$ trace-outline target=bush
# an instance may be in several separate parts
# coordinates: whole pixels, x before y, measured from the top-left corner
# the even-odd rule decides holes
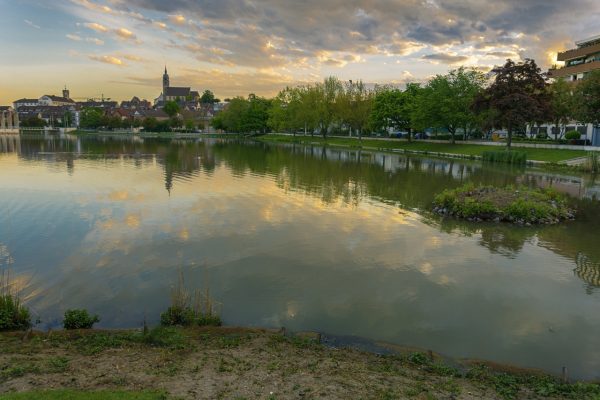
[[[505,163],[517,165],[525,165],[527,161],[527,154],[524,152],[514,151],[502,150],[500,151],[484,151],[482,155],[482,160],[487,162],[498,163]]]
[[[578,140],[582,137],[581,136],[580,132],[573,130],[571,131],[566,132],[565,137],[568,140]]]
[[[0,331],[6,331],[27,330],[31,325],[31,319],[29,310],[21,304],[19,299],[17,296],[9,294],[0,294]]]
[[[574,211],[569,208],[564,197],[554,191],[545,189],[530,189],[525,187],[517,190],[510,186],[505,188],[487,187],[480,187],[476,188],[472,185],[466,185],[456,189],[448,189],[437,195],[434,200],[434,211],[441,214],[474,220],[491,220],[517,222],[522,224],[527,223],[555,223],[561,220],[573,219]]]
[[[67,310],[64,315],[63,325],[65,329],[69,330],[76,329],[91,329],[95,323],[99,322],[100,320],[98,315],[90,315],[87,310],[83,309],[74,309],[72,310]]]

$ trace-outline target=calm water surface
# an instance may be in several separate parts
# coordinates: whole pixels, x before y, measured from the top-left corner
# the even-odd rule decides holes
[[[133,327],[141,325],[145,313],[154,324],[169,302],[169,288],[177,281],[178,271],[183,270],[188,286],[204,288],[208,284],[227,324],[278,327],[357,336],[440,351],[449,356],[488,359],[557,372],[565,364],[574,377],[600,378],[600,204],[593,199],[600,191],[593,179],[481,166],[476,163],[406,157],[401,155],[299,146],[270,146],[257,143],[214,140],[182,141],[127,139],[30,138],[0,135],[0,267],[10,267],[43,328],[59,326],[65,309],[84,307],[102,316],[102,327]],[[513,227],[442,220],[426,212],[435,193],[466,182],[552,186],[572,196],[581,212],[577,221],[553,227]]]

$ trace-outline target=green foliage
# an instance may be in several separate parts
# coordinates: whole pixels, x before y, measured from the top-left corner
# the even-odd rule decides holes
[[[565,137],[568,140],[579,140],[581,137],[581,135],[579,131],[575,130],[571,130],[571,131],[566,132]]]
[[[31,325],[31,318],[29,309],[22,304],[18,291],[14,287],[14,283],[11,279],[10,272],[0,269],[0,331],[8,331],[27,330]]]
[[[246,99],[242,97],[237,97],[231,100],[225,109],[218,114],[213,120],[213,127],[231,132],[244,133],[264,133],[268,130],[269,110],[271,106],[271,100],[251,94]]]
[[[582,122],[594,124],[596,126],[600,125],[600,70],[596,70],[591,72],[585,76],[583,80],[579,82],[576,88],[574,98],[577,119]]]
[[[0,400],[29,400],[33,399],[40,400],[165,400],[168,398],[166,394],[158,392],[139,392],[117,391],[99,391],[95,392],[67,390],[54,390],[50,391],[37,391],[17,393],[11,393],[0,395]]]
[[[38,116],[34,116],[25,119],[20,122],[20,127],[40,128],[46,126],[46,122],[42,119],[37,117]]]
[[[487,151],[483,152],[482,156],[482,160],[486,162],[497,163],[506,163],[516,165],[526,165],[527,161],[527,152],[517,151],[501,150],[499,151]]]
[[[568,208],[565,198],[552,190],[521,188],[517,190],[511,187],[502,188],[488,187],[474,187],[471,183],[455,189],[446,189],[435,197],[434,201],[435,209],[443,214],[452,215],[460,218],[507,221],[525,223],[553,223],[566,219],[572,218],[573,211]]]
[[[171,118],[175,117],[180,111],[180,107],[178,103],[175,101],[168,101],[164,104],[163,111]]]
[[[18,297],[7,294],[5,295],[0,295],[0,331],[6,331],[27,330],[31,325],[31,317],[28,308],[22,305]]]
[[[171,294],[171,306],[164,312],[160,316],[162,326],[190,326],[194,325],[199,326],[221,326],[221,318],[214,312],[213,303],[208,288],[203,295],[197,289],[194,293],[193,300],[185,286],[184,277],[180,272],[177,286],[172,289]]]
[[[160,326],[150,330],[149,332],[145,333],[140,336],[136,336],[135,339],[145,344],[153,346],[174,349],[185,349],[188,345],[188,341],[181,331],[181,330],[171,327],[164,327]]]
[[[63,327],[68,330],[77,329],[91,329],[95,323],[99,322],[100,320],[98,315],[90,315],[87,310],[83,309],[69,309],[64,314]]]
[[[88,107],[89,108],[83,108],[80,113],[80,127],[88,129],[95,129],[103,126],[105,121],[103,117],[104,117],[104,113],[101,109]]]
[[[205,90],[200,98],[200,102],[203,104],[212,104],[218,102],[218,99],[216,99],[214,93],[210,90],[206,89],[208,90]]]
[[[421,121],[423,127],[445,128],[451,135],[453,142],[456,131],[461,128],[466,136],[480,124],[478,118],[471,106],[475,98],[482,92],[485,81],[485,75],[478,71],[462,67],[445,75],[438,75],[431,79],[424,88],[418,101],[416,112]]]
[[[599,152],[591,151],[593,152],[588,152],[587,157],[587,159],[584,168],[586,170],[593,173],[597,173],[600,172],[600,157]]]

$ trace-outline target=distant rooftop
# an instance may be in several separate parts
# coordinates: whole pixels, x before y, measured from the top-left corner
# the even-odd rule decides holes
[[[575,42],[576,45],[580,47],[586,46],[594,44],[598,42],[600,42],[600,35],[597,35],[586,39],[580,40]]]

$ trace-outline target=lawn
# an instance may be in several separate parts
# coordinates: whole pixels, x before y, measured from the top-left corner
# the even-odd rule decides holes
[[[500,150],[501,147],[471,144],[462,144],[458,141],[456,144],[446,143],[435,143],[419,141],[414,141],[410,143],[406,141],[394,139],[387,140],[369,139],[364,139],[361,141],[355,138],[342,138],[336,137],[325,139],[319,136],[293,136],[270,134],[259,138],[262,140],[280,142],[313,143],[325,143],[331,145],[384,149],[403,149],[411,151],[438,153],[460,154],[467,156],[481,156],[484,151],[489,151]],[[535,161],[558,162],[584,156],[587,154],[582,150],[569,150],[553,149],[514,147],[515,150],[527,153],[527,159]]]
[[[55,390],[51,391],[35,391],[0,395],[0,400],[76,400],[163,400],[168,398],[165,394],[154,392],[140,392],[118,391],[101,391],[95,392],[64,390]]]

